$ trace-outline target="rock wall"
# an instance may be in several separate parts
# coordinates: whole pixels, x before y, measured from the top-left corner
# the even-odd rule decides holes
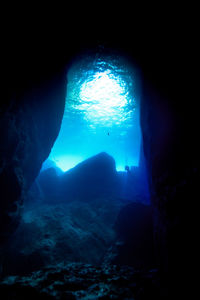
[[[113,248],[113,252],[116,254],[111,258],[112,263],[122,265],[128,265],[133,267],[138,270],[148,270],[156,268],[154,253],[153,227],[152,212],[152,208],[151,206],[133,202],[126,205],[121,209],[118,215],[114,228],[116,232],[117,239]]]
[[[182,67],[178,66],[176,60],[171,58],[169,66],[163,65],[163,69],[161,73],[159,68],[154,69],[153,73],[157,81],[157,87],[153,79],[143,81],[143,96],[141,104],[141,122],[143,137],[145,155],[147,163],[151,194],[151,199],[154,210],[154,236],[156,251],[157,262],[163,277],[163,284],[169,293],[169,298],[180,296],[183,291],[181,287],[185,284],[184,294],[186,291],[192,292],[190,284],[186,274],[191,274],[197,258],[197,242],[195,237],[197,225],[197,219],[196,214],[197,208],[196,198],[199,193],[198,188],[198,162],[197,127],[197,110],[195,98],[193,98],[190,88],[190,81],[185,78],[185,74]],[[194,99],[190,105],[188,99]]]
[[[47,77],[46,72],[46,65],[41,61],[33,66],[33,62],[20,70],[18,76],[15,73],[6,78],[7,84],[7,92],[0,106],[0,244],[5,241],[16,228],[19,221],[20,213],[20,208],[23,203],[23,197],[37,175],[43,162],[48,156],[58,134],[63,114],[64,108],[66,88],[66,72],[53,66]],[[16,75],[15,79],[12,75]]]

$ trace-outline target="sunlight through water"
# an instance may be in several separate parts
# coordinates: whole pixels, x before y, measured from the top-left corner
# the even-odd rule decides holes
[[[82,85],[80,89],[80,103],[77,108],[81,110],[85,110],[85,114],[87,119],[96,123],[101,124],[104,126],[109,126],[115,122],[118,124],[123,121],[124,115],[123,116],[124,110],[130,99],[127,91],[125,82],[119,77],[113,75],[110,70],[106,70],[103,72],[99,72],[94,74],[92,80],[86,80]]]
[[[49,158],[55,162],[64,172],[85,159],[104,151],[111,155],[115,159],[117,170],[124,170],[125,165],[133,166],[137,166],[139,161],[141,136],[139,121],[139,95],[137,83],[137,78],[132,68],[121,57],[96,55],[86,57],[74,63],[68,72],[68,80],[65,110],[60,133],[53,148]]]

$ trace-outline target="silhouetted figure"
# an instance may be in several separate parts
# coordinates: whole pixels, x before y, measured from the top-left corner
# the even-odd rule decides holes
[[[108,133],[107,133],[109,137],[110,135],[109,131]]]
[[[128,165],[126,165],[125,167],[125,171],[126,170],[129,175],[130,173],[130,169]]]

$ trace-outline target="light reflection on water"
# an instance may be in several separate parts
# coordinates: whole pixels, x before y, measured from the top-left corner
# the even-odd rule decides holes
[[[65,171],[91,156],[103,151],[113,156],[116,162],[116,166],[118,170],[124,170],[124,165],[138,165],[140,149],[141,136],[139,122],[139,113],[137,88],[133,70],[126,65],[123,60],[117,57],[88,57],[74,64],[68,73],[68,80],[65,112],[59,136],[51,152],[50,159],[54,160],[59,167]]]
[[[99,59],[99,60],[93,62],[91,67],[91,63],[84,65],[77,66],[68,74],[69,82],[67,91],[65,116],[67,117],[70,112],[74,114],[82,113],[81,117],[91,128],[99,125],[102,127],[109,127],[117,125],[120,125],[126,121],[126,125],[128,125],[133,117],[135,108],[135,100],[132,74],[125,68],[120,67],[107,61],[103,61]]]
[[[129,97],[125,84],[120,78],[115,76],[108,70],[94,74],[92,80],[87,80],[81,85],[80,94],[80,103],[76,107],[76,109],[84,110],[85,118],[91,122],[97,123],[106,126],[110,126],[114,122],[119,124],[123,122],[128,116],[128,114],[125,109],[129,101]]]

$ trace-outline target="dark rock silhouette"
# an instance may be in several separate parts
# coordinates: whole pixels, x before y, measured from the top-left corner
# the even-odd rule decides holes
[[[184,274],[188,272],[188,274],[193,273],[192,268],[195,264],[197,257],[195,253],[198,247],[195,239],[197,226],[196,222],[198,218],[195,213],[199,208],[190,205],[190,199],[195,199],[199,193],[198,188],[198,164],[199,148],[196,144],[196,119],[193,105],[188,106],[186,98],[191,97],[190,93],[188,94],[182,91],[184,80],[180,74],[178,82],[169,72],[170,84],[170,95],[161,88],[158,90],[146,81],[144,83],[144,95],[141,105],[141,123],[143,134],[144,149],[149,177],[151,198],[153,208],[154,220],[154,239],[157,263],[163,278],[164,289],[169,291],[169,299],[174,299],[179,298],[183,286],[187,286],[186,289],[190,298],[195,298],[190,294],[192,289],[188,283]],[[169,84],[167,77],[163,85]]]
[[[115,162],[112,157],[105,153],[101,153],[86,160],[79,164],[75,167],[64,174],[60,178],[60,187],[61,197],[64,197],[66,200],[75,199],[86,201],[92,200],[98,197],[115,194],[117,193],[115,189],[118,183],[117,173],[115,167]]]
[[[59,132],[64,108],[66,82],[64,77],[64,73],[54,74],[50,73],[45,84],[42,87],[38,77],[29,73],[28,78],[22,69],[19,77],[14,79],[19,82],[17,88],[11,79],[9,90],[12,96],[7,101],[0,104],[0,156],[0,244],[7,240],[9,236],[16,228],[20,218],[20,210],[27,191],[30,187],[40,170],[42,163],[48,156],[56,138]],[[42,72],[43,65],[41,63],[40,70]],[[28,89],[27,84],[31,84]],[[59,102],[55,100],[59,98]]]
[[[119,178],[115,168],[115,162],[112,157],[105,153],[100,153],[96,155],[78,164],[78,165],[64,173],[56,171],[59,168],[52,167],[45,170],[40,173],[32,187],[29,193],[30,197],[33,193],[36,200],[42,197],[42,202],[51,203],[59,203],[61,202],[66,203],[70,201],[94,201],[94,199],[101,197],[110,197],[118,195]]]
[[[116,257],[113,258],[113,263],[116,264],[126,265],[130,265],[137,269],[150,269],[155,267],[154,247],[153,232],[153,219],[152,210],[151,206],[144,205],[140,203],[130,203],[122,208],[119,213],[118,217],[114,226],[117,236],[117,242],[118,244],[116,253]]]

